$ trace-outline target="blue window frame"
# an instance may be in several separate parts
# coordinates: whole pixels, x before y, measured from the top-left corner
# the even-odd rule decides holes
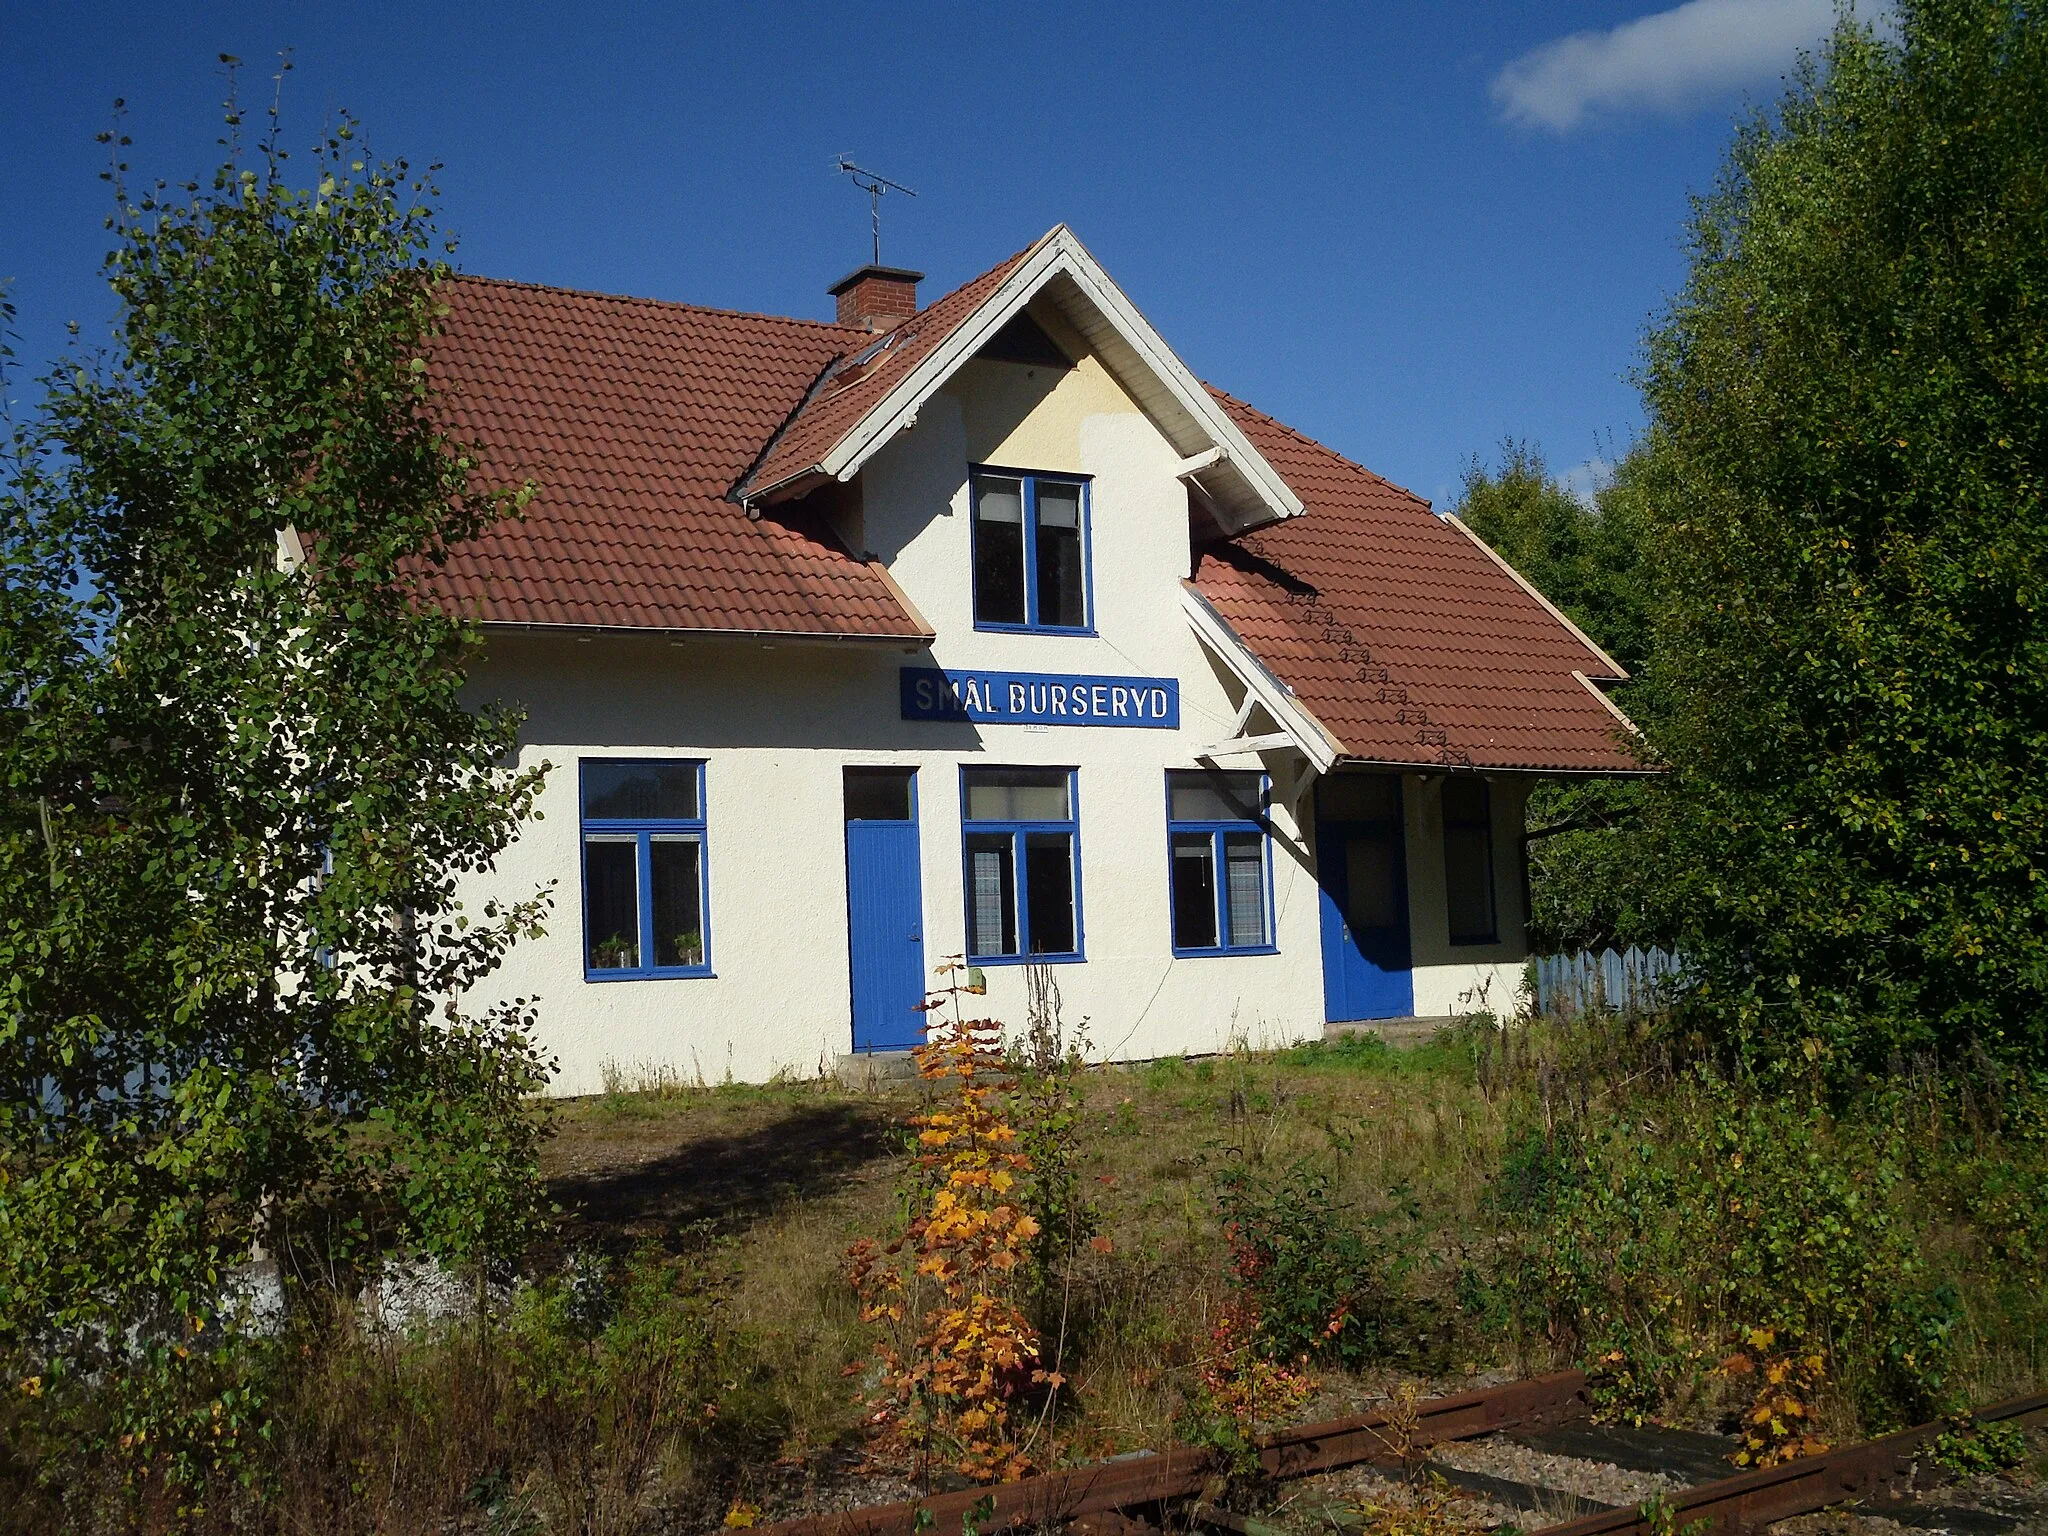
[[[709,976],[708,885],[703,761],[584,759],[580,765],[584,964],[587,981]]]
[[[1172,947],[1175,954],[1188,956],[1274,952],[1266,777],[1262,773],[1193,770],[1167,772]]]
[[[968,956],[977,963],[1076,962],[1083,959],[1075,772],[1067,768],[972,768],[962,768],[963,842]]]
[[[973,600],[976,629],[1083,634],[1092,632],[1092,582],[1089,553],[1090,482],[1085,478],[981,467],[970,474],[973,553]]]

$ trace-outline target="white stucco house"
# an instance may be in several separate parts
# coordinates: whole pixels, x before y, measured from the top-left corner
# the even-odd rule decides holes
[[[1056,964],[1068,1019],[1085,1017],[1097,1054],[1126,1059],[1319,1037],[1331,1024],[1513,1007],[1525,955],[1523,811],[1536,776],[1636,770],[1603,687],[1624,672],[1474,537],[1414,496],[1197,379],[1064,226],[925,308],[917,273],[867,266],[835,285],[836,322],[783,319],[458,276],[430,364],[446,426],[502,477],[532,476],[542,489],[526,516],[457,551],[437,580],[488,636],[474,691],[526,708],[521,760],[553,764],[540,812],[477,897],[557,885],[556,919],[493,979],[507,995],[537,996],[563,1093],[593,1092],[606,1062],[755,1081],[915,1044],[932,966],[961,955],[986,975],[991,1013],[1022,1022],[1026,963]]]

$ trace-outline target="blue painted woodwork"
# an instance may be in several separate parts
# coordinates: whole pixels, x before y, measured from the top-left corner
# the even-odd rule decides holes
[[[1318,872],[1326,1020],[1340,1022],[1411,1016],[1414,1009],[1404,845],[1399,821],[1325,821],[1318,820]],[[1375,870],[1382,874],[1383,909],[1376,913],[1371,877]]]
[[[1020,553],[1026,618],[1022,624],[987,621],[980,616],[980,594],[976,580],[974,627],[978,630],[1015,633],[1048,633],[1070,635],[1093,635],[1095,609],[1092,570],[1092,483],[1089,477],[1052,474],[987,465],[970,469],[970,509],[977,506],[983,477],[1019,481],[1023,497]],[[1062,625],[1041,620],[1037,551],[1039,518],[1038,486],[1042,482],[1070,487],[1078,491],[1085,614],[1080,626]],[[979,518],[970,510],[970,525],[975,539],[980,539]]]
[[[917,821],[850,820],[845,823],[847,846],[848,911],[854,1051],[863,1052],[909,1049],[922,1043],[924,1015],[917,1007],[924,999],[924,957]]]
[[[1178,680],[1170,678],[964,671],[905,666],[899,670],[901,717],[906,720],[968,721],[997,724],[1033,724],[1170,729],[1179,728]]]

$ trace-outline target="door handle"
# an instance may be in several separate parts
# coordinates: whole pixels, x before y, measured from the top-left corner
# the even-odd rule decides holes
[[[909,933],[908,938],[911,941],[921,941],[921,933],[917,931],[913,931]]]

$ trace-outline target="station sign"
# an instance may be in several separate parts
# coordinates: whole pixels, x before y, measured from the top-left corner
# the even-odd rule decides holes
[[[1179,728],[1179,703],[1177,678],[1019,673],[904,667],[900,669],[901,718],[908,720],[1165,729]]]

